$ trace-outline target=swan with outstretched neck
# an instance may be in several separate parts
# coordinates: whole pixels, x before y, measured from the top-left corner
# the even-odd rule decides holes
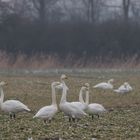
[[[89,104],[89,90],[90,86],[89,83],[85,83],[85,87],[86,85],[88,90],[86,92],[86,100],[85,104],[87,104],[87,108],[86,112],[90,115],[91,115],[93,120],[95,114],[96,115],[97,115],[99,119],[99,114],[103,113],[107,111],[104,107],[103,105],[97,103],[93,103]]]
[[[21,102],[17,100],[10,100],[4,101],[4,95],[3,88],[1,88],[5,85],[7,85],[7,83],[3,81],[1,82],[0,83],[0,91],[1,95],[0,100],[0,104],[1,110],[7,113],[9,113],[11,119],[14,118],[15,118],[15,114],[19,112],[27,111],[27,112],[31,110],[25,105]]]
[[[65,84],[62,84],[63,89],[62,93],[61,102],[60,100],[60,105],[59,106],[61,111],[64,112],[65,115],[69,117],[69,121],[71,121],[71,118],[74,122],[76,120],[74,119],[79,119],[85,116],[86,115],[87,115],[84,111],[75,105],[74,106],[71,102],[67,102],[66,98],[67,92],[67,86],[66,88]]]
[[[61,82],[54,82],[51,84],[52,92],[52,104],[51,105],[42,107],[35,115],[33,118],[38,118],[43,119],[46,124],[47,121],[51,121],[54,116],[58,111],[58,109],[56,101],[55,87],[61,84],[59,83]]]
[[[102,82],[94,86],[93,87],[93,88],[106,89],[113,89],[113,85],[112,84],[114,81],[114,79],[110,79],[110,80],[107,81],[109,82]]]

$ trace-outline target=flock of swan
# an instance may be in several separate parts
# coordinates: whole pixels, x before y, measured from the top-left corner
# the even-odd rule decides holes
[[[34,118],[38,118],[42,119],[46,123],[47,121],[51,121],[54,116],[58,111],[58,107],[56,101],[56,94],[55,92],[56,88],[62,90],[62,95],[59,106],[60,110],[67,116],[69,117],[69,121],[75,121],[75,119],[79,119],[89,114],[93,117],[93,115],[97,115],[99,118],[99,114],[107,111],[104,107],[103,105],[96,103],[89,103],[89,91],[90,85],[87,83],[86,83],[81,87],[79,95],[79,101],[75,102],[68,102],[67,99],[67,92],[69,89],[66,84],[65,81],[66,78],[67,80],[67,76],[64,74],[62,74],[60,80],[60,82],[52,82],[51,86],[52,92],[52,103],[51,105],[42,107],[33,117]],[[10,100],[4,101],[4,94],[3,89],[2,87],[7,84],[7,83],[3,81],[1,82],[0,83],[0,91],[1,95],[0,100],[0,104],[1,110],[7,113],[9,113],[10,117],[11,118],[15,118],[15,115],[16,113],[25,111],[29,112],[30,110],[28,107],[19,101],[17,100]],[[107,82],[103,82],[98,84],[92,87],[94,88],[109,89],[113,89],[113,87],[112,83],[114,80],[115,79],[111,79]],[[132,87],[127,83],[129,82],[124,82],[124,84],[119,87],[120,88],[114,90],[114,92],[121,93],[126,93],[132,91]],[[83,97],[85,93],[85,101]]]
[[[126,93],[131,92],[133,89],[128,82],[125,82],[117,89],[112,90],[117,93],[123,94]],[[92,87],[94,88],[96,88],[105,89],[103,90],[108,89],[113,89],[113,84],[112,84],[114,81],[114,79],[110,79],[110,80],[107,81],[109,82],[103,82],[98,84],[94,86]]]
[[[95,114],[96,115],[99,117],[99,114],[106,112],[107,112],[103,105],[96,103],[89,103],[89,91],[90,87],[89,83],[86,83],[81,87],[79,95],[79,101],[73,102],[68,102],[67,99],[67,93],[69,89],[66,84],[65,80],[67,79],[67,76],[63,74],[62,74],[60,80],[61,78],[60,82],[52,82],[51,86],[52,92],[52,101],[51,105],[45,106],[38,110],[38,112],[32,117],[41,119],[46,123],[51,121],[58,111],[58,107],[56,101],[56,89],[61,89],[62,93],[62,96],[60,101],[59,108],[69,119],[70,123],[71,121],[75,122],[75,120],[79,120],[80,119],[88,114],[92,116],[92,120]],[[14,118],[15,118],[15,114],[19,112],[27,111],[27,112],[31,111],[28,107],[19,101],[17,100],[10,100],[4,101],[4,97],[3,86],[8,84],[7,83],[3,81],[1,82],[0,83],[0,94],[1,92],[0,100],[0,104],[1,110],[7,113],[9,113],[11,119]],[[93,86],[93,88],[108,89],[113,89],[113,85],[112,84],[114,80],[112,79],[111,79],[107,82],[103,82]],[[126,93],[132,91],[132,87],[126,82],[124,84],[119,87],[119,88],[114,90],[114,92],[119,93]],[[85,94],[85,100],[83,97]]]
[[[87,83],[86,83],[81,87],[79,97],[79,101],[75,102],[68,102],[67,99],[67,92],[69,89],[66,84],[65,81],[66,78],[67,80],[67,76],[63,74],[61,77],[61,81],[59,82],[52,82],[51,86],[52,90],[52,103],[51,105],[42,107],[33,117],[34,118],[39,118],[43,120],[44,120],[45,123],[52,120],[52,119],[58,111],[58,107],[56,101],[56,96],[55,89],[61,89],[62,91],[62,95],[59,106],[60,110],[69,118],[69,121],[75,121],[76,118],[77,120],[87,115],[87,113],[93,116],[95,114],[99,116],[100,113],[105,112],[106,112],[106,110],[101,104],[93,103],[89,104],[89,91],[90,85]],[[17,100],[10,100],[4,101],[4,97],[3,86],[8,84],[7,83],[3,81],[1,82],[0,83],[0,91],[1,95],[0,100],[0,104],[1,110],[7,113],[9,113],[11,119],[14,118],[16,113],[25,111],[29,112],[30,110],[28,107],[19,101]],[[86,94],[86,99],[84,102],[83,95],[84,94]]]

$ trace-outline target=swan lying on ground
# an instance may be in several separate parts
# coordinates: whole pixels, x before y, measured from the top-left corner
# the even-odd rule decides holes
[[[55,89],[56,86],[60,85],[60,82],[54,82],[51,84],[52,92],[52,104],[51,105],[42,107],[36,114],[33,118],[38,118],[43,119],[46,124],[46,121],[51,121],[51,120],[56,113],[57,113],[58,109],[56,102],[56,98]]]
[[[17,100],[10,100],[4,101],[4,95],[3,88],[2,87],[7,84],[3,81],[1,82],[0,83],[0,91],[1,95],[0,100],[0,104],[1,110],[7,113],[9,113],[11,119],[14,118],[15,118],[15,114],[19,112],[30,111],[30,109],[25,105],[21,102]]]
[[[87,114],[81,109],[75,105],[74,106],[71,102],[67,102],[66,98],[67,92],[67,88],[64,83],[63,85],[62,83],[63,88],[62,95],[61,99],[60,104],[59,106],[61,111],[64,112],[65,115],[69,117],[69,121],[71,121],[71,118],[74,122],[75,120],[76,119],[80,119],[82,117],[86,116]]]
[[[123,94],[126,93],[127,93],[133,90],[131,86],[130,86],[128,82],[124,82],[124,84],[119,87],[119,88],[114,90],[114,92]]]
[[[109,82],[102,82],[94,86],[93,87],[93,88],[106,89],[113,89],[113,85],[112,84],[114,81],[114,79],[110,79],[110,80],[107,81]]]

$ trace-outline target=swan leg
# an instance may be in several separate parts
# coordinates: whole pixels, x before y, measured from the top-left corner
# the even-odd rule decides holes
[[[47,121],[46,120],[42,120],[44,121],[44,123],[45,125]]]
[[[51,119],[49,119],[48,122],[51,123]]]
[[[15,113],[13,113],[13,117],[15,120],[16,116]]]
[[[75,118],[72,118],[72,121],[75,122]]]
[[[9,115],[11,120],[13,117],[13,115],[10,113]]]
[[[94,115],[92,115],[92,121],[94,119]]]
[[[69,122],[71,122],[71,117],[69,117]]]

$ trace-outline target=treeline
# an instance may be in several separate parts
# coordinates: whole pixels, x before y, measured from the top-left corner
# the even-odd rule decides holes
[[[59,56],[63,61],[68,55],[75,59],[82,58],[88,59],[95,58],[95,60],[100,58],[104,61],[109,61],[110,58],[119,59],[117,58],[123,59],[122,58],[126,59],[131,57],[135,55],[137,60],[139,59],[140,53],[140,1],[134,0],[123,0],[117,3],[116,0],[110,0],[106,1],[102,0],[80,0],[82,1],[73,0],[13,0],[6,2],[0,0],[0,50],[5,51],[10,54],[16,57],[17,54],[24,54],[28,57],[38,54]]]

